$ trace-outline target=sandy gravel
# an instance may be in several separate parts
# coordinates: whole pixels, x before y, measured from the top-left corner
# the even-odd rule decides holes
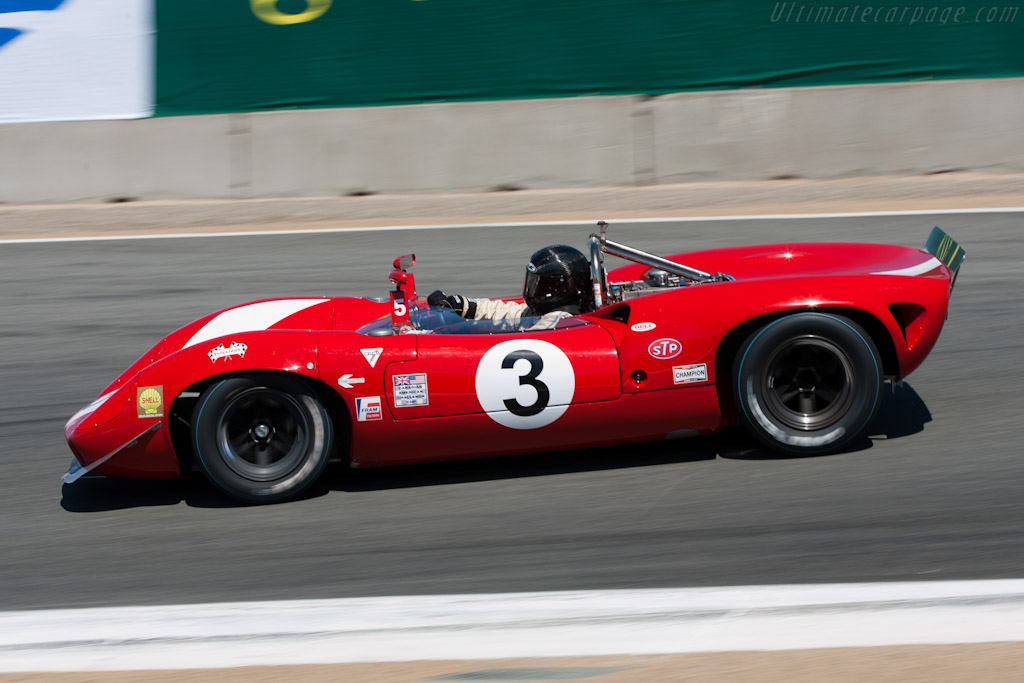
[[[597,683],[864,683],[937,683],[941,682],[1004,683],[1024,680],[1024,643],[951,646],[918,646],[807,650],[776,652],[738,652],[656,656],[463,661],[429,661],[397,663],[279,667],[253,667],[211,670],[150,671],[43,674],[0,674],[0,683],[269,683],[280,681],[300,681],[304,683],[366,682],[379,683],[415,683],[427,681],[538,681],[579,680]]]
[[[797,180],[697,183],[674,185],[563,190],[537,190],[497,193],[290,198],[235,200],[179,200],[85,204],[0,205],[0,238],[13,238],[191,232],[216,230],[307,229],[405,224],[488,223],[524,220],[566,220],[593,221],[632,217],[869,211],[1024,206],[1024,175],[987,175],[975,173],[953,173],[929,176],[861,178],[823,181]]]

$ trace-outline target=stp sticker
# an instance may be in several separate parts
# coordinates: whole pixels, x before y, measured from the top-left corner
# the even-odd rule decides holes
[[[490,348],[481,359],[477,367],[475,381],[477,399],[488,417],[506,427],[523,430],[540,428],[554,422],[566,412],[575,393],[575,378],[573,366],[563,351],[551,343],[533,339],[503,341]]]
[[[158,418],[163,416],[163,386],[155,386],[139,387],[137,390],[137,414],[139,418]]]
[[[247,348],[246,344],[232,341],[230,345],[226,348],[222,343],[212,349],[208,353],[212,363],[222,358],[228,359],[236,355],[244,359]]]
[[[651,343],[648,347],[648,352],[654,359],[670,359],[679,355],[682,350],[682,345],[678,340],[671,338],[661,338]]]
[[[377,361],[382,353],[383,349],[381,346],[377,348],[368,348],[360,349],[360,351],[369,364],[371,368],[375,367]]]
[[[630,330],[636,332],[644,332],[653,330],[657,327],[656,323],[650,322],[639,322],[630,326]]]
[[[693,365],[676,366],[672,367],[674,384],[685,384],[703,382],[707,381],[708,377],[706,364],[695,364]]]
[[[382,420],[382,405],[380,396],[374,396],[372,397],[358,397],[355,399],[357,412],[357,421],[361,422],[370,421],[378,421]]]
[[[394,397],[394,403],[395,407],[424,406],[429,404],[428,397],[427,376],[426,372],[417,374],[393,375]]]

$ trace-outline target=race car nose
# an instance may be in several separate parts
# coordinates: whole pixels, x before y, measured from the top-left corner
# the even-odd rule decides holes
[[[65,437],[74,456],[70,469],[62,477],[65,483],[71,483],[84,474],[104,462],[108,457],[110,443],[100,428],[112,422],[130,408],[135,391],[135,378],[114,390],[102,395],[75,413],[65,425]]]
[[[136,377],[118,388],[99,397],[75,413],[68,421],[65,426],[65,435],[69,440],[76,431],[82,431],[94,428],[110,422],[130,407],[135,394]]]

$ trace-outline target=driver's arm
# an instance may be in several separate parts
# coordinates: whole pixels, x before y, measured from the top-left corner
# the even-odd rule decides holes
[[[508,301],[484,299],[475,299],[471,301],[475,305],[475,309],[473,319],[482,320],[509,320],[516,321],[525,315],[529,315],[529,307],[524,303],[520,303]]]
[[[529,315],[529,308],[525,303],[521,303],[487,299],[469,299],[461,295],[446,295],[438,289],[427,297],[428,305],[451,309],[467,319],[484,320],[517,320],[525,315]]]
[[[447,295],[440,290],[436,290],[427,296],[427,304],[432,307],[445,308],[450,309],[461,316],[468,319],[474,319],[477,308],[476,302],[472,301],[461,295]]]

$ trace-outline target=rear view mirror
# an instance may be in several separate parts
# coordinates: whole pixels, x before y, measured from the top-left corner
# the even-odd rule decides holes
[[[416,261],[414,253],[397,257],[393,263],[393,268],[396,270],[405,270],[415,265]]]

